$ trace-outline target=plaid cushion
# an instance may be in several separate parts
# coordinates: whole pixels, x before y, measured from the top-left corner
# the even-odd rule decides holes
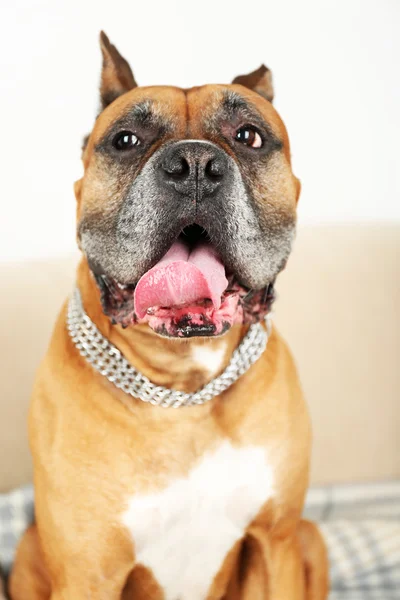
[[[334,486],[309,490],[304,513],[306,517],[318,522],[328,547],[332,590],[330,596],[330,600],[400,600],[400,482],[363,485]]]
[[[19,539],[24,531],[33,521],[33,490],[32,486],[26,486],[13,491],[8,494],[0,494],[0,565],[7,574],[12,563],[16,546]]]
[[[313,489],[309,492],[306,503],[305,516],[319,523],[327,544],[330,558],[331,578],[332,589],[329,600],[400,600],[400,481],[386,484],[337,486]],[[33,520],[33,490],[28,486],[0,496],[0,563],[6,572],[10,568],[13,558],[16,544],[23,531]]]

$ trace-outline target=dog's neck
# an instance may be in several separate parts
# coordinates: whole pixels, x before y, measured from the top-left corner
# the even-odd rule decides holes
[[[85,259],[82,260],[78,268],[77,279],[77,284],[80,290],[84,307],[86,312],[104,336],[118,348],[135,368],[158,385],[187,392],[193,392],[199,389],[223,371],[247,329],[243,327],[235,326],[221,338],[192,338],[183,340],[163,338],[154,333],[147,325],[135,325],[124,329],[118,325],[113,325],[103,312],[100,299],[100,293]]]

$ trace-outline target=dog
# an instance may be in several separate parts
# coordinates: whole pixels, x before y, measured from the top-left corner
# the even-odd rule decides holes
[[[240,600],[325,600],[329,588],[326,549],[317,526],[300,518],[308,482],[311,437],[309,418],[290,351],[270,321],[275,279],[286,265],[294,239],[300,183],[292,172],[289,141],[285,126],[273,106],[272,74],[265,66],[226,85],[207,85],[185,89],[167,86],[139,87],[127,62],[102,32],[100,38],[103,60],[100,89],[101,111],[83,147],[84,176],[74,185],[77,202],[77,240],[83,255],[77,271],[77,288],[62,309],[34,385],[29,421],[30,445],[33,453],[36,521],[19,544],[10,584],[11,600]]]

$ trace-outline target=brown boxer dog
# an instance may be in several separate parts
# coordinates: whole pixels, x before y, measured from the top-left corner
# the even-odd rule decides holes
[[[284,342],[273,327],[266,349],[250,368],[245,367],[225,390],[191,406],[161,407],[131,396],[91,365],[71,338],[66,326],[67,308],[63,307],[35,383],[30,414],[30,439],[34,462],[36,524],[25,534],[18,551],[10,587],[12,600],[162,600],[325,600],[327,593],[327,558],[317,527],[300,519],[308,480],[310,449],[310,423],[293,361]],[[226,370],[234,351],[253,327],[266,336],[265,326],[257,325],[270,310],[275,279],[287,262],[294,235],[300,184],[291,171],[289,140],[283,123],[271,103],[273,96],[270,71],[264,67],[234,80],[233,85],[208,85],[186,89],[171,87],[138,87],[128,64],[102,33],[103,67],[101,81],[102,110],[83,150],[84,176],[76,184],[78,240],[83,255],[76,278],[84,309],[107,343],[112,343],[138,371],[159,386],[192,394]]]

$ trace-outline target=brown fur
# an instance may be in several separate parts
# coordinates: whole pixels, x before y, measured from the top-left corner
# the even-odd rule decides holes
[[[226,557],[208,593],[207,600],[325,600],[327,593],[327,566],[324,546],[315,526],[300,520],[308,479],[310,448],[310,423],[293,361],[285,343],[274,328],[265,353],[233,387],[203,406],[177,410],[155,408],[124,394],[92,369],[78,353],[68,335],[65,324],[66,306],[58,318],[48,351],[40,367],[34,388],[29,421],[29,432],[33,458],[37,525],[27,531],[20,545],[10,583],[11,600],[83,600],[89,598],[109,600],[163,600],[163,593],[151,570],[135,562],[134,544],[119,518],[128,498],[136,493],[161,490],[173,479],[186,476],[199,459],[227,438],[236,446],[268,446],[269,458],[275,472],[276,497],[268,501]],[[206,344],[215,349],[223,343],[226,349],[222,371],[246,330],[236,325],[221,339],[177,341],[157,337],[147,326],[113,327],[102,311],[99,292],[84,257],[76,275],[86,310],[101,332],[124,353],[128,360],[155,383],[189,392],[206,384],[210,376],[192,361],[192,344]],[[84,215],[103,215],[114,208],[106,203],[110,188],[94,155],[94,148],[110,125],[138,100],[151,97],[173,125],[175,137],[206,138],[204,107],[210,107],[220,95],[222,86],[206,86],[185,91],[174,88],[135,88],[115,100],[98,118],[84,153],[85,177],[76,184],[78,222]],[[238,84],[231,87],[256,105],[284,147],[273,166],[275,172],[264,194],[259,193],[259,202],[278,204],[281,216],[295,211],[300,186],[291,171],[289,143],[285,127],[273,107],[254,92]],[[101,39],[105,65],[102,82],[102,94],[135,86],[126,71],[107,63],[116,51],[105,38]],[[113,200],[118,203],[118,185]]]

